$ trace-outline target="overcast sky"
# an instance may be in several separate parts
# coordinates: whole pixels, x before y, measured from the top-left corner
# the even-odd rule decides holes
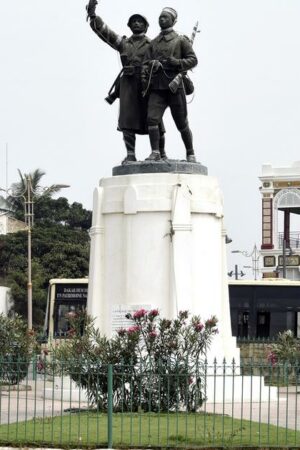
[[[269,162],[276,166],[289,165],[300,158],[300,0],[173,0],[169,3],[162,0],[143,1],[131,0],[102,0],[96,11],[119,34],[131,34],[126,25],[131,13],[139,12],[146,16],[151,24],[147,35],[154,37],[159,31],[157,20],[163,6],[173,6],[179,13],[176,31],[190,35],[196,19],[200,22],[201,33],[194,44],[200,62],[192,75],[196,88],[196,95],[189,107],[189,117],[194,136],[197,158],[208,167],[209,174],[218,177],[224,196],[227,231],[234,243],[228,247],[251,251],[255,242],[261,244],[261,215],[258,177],[263,163]],[[116,131],[118,105],[109,106],[103,100],[120,68],[118,54],[98,39],[85,20],[85,0],[0,0],[0,186],[5,186],[5,146],[8,142],[8,185],[17,179],[17,168],[26,173],[40,167],[46,171],[45,184],[66,183],[72,187],[63,193],[69,200],[82,202],[86,208],[92,208],[92,193],[100,178],[111,175],[111,169],[123,159],[125,153],[121,134]],[[183,145],[168,112],[166,120],[168,154],[174,158],[184,158]],[[141,160],[150,154],[148,137],[139,137],[136,153]],[[250,264],[248,260],[234,258],[230,255],[229,269],[233,268],[235,262]]]

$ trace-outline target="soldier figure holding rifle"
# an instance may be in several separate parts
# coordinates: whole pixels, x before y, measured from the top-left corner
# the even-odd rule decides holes
[[[160,159],[159,144],[159,126],[166,108],[170,107],[172,116],[180,133],[186,149],[186,158],[188,162],[196,162],[194,150],[192,133],[189,126],[187,115],[187,107],[186,96],[182,79],[176,91],[171,90],[169,86],[179,73],[183,73],[191,69],[197,65],[197,58],[195,54],[190,41],[187,37],[179,35],[172,29],[177,20],[177,12],[172,8],[164,8],[159,18],[159,24],[161,28],[161,32],[151,43],[147,52],[147,63],[142,75],[144,87],[144,93],[150,92],[148,104],[148,112],[147,121],[152,152],[147,159],[156,161]]]
[[[148,134],[147,119],[147,97],[142,97],[141,72],[142,64],[145,58],[146,53],[150,44],[150,40],[146,35],[149,24],[146,18],[139,14],[135,14],[130,17],[128,21],[128,25],[132,32],[132,36],[128,38],[117,34],[108,27],[99,16],[95,13],[97,2],[96,0],[90,0],[87,6],[87,12],[91,27],[98,36],[102,40],[120,53],[123,68],[118,78],[114,84],[114,92],[111,91],[107,101],[111,104],[117,96],[120,98],[120,111],[118,125],[118,129],[123,132],[123,137],[127,151],[127,155],[123,163],[136,162],[135,148],[136,134]],[[161,121],[159,121],[158,146],[162,157],[166,158],[164,150],[164,129]]]

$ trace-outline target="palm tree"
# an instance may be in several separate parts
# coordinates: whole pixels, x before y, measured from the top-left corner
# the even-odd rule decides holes
[[[20,180],[17,182],[13,183],[9,191],[12,192],[7,196],[6,202],[8,206],[13,212],[16,218],[23,220],[24,216],[24,211],[25,205],[28,200],[29,194],[32,200],[36,201],[41,198],[49,198],[55,193],[60,191],[63,185],[58,185],[54,184],[49,187],[45,188],[41,186],[41,180],[46,173],[40,169],[36,169],[32,172],[28,174],[24,173],[24,174],[18,169]]]

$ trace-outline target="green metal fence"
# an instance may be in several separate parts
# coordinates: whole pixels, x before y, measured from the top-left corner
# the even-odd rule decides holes
[[[226,446],[237,447],[253,446],[264,447],[300,447],[300,404],[298,387],[300,367],[288,364],[272,366],[266,363],[255,365],[250,362],[241,366],[233,362],[206,362],[196,367],[184,366],[166,369],[166,365],[157,366],[154,372],[150,366],[142,367],[120,365],[90,364],[82,359],[74,361],[73,365],[38,359],[30,362],[5,360],[0,361],[0,445],[23,445],[60,447],[159,448],[222,447]]]

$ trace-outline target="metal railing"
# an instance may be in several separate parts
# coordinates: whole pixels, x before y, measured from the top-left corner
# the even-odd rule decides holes
[[[300,401],[297,394],[300,390],[300,366],[287,364],[273,366],[265,362],[255,365],[251,362],[239,365],[234,362],[205,362],[196,367],[163,367],[152,372],[151,367],[136,368],[131,366],[103,364],[91,365],[82,359],[74,361],[72,365],[59,361],[53,362],[38,358],[28,364],[21,361],[0,361],[0,445],[64,447],[153,448],[221,447],[232,446],[237,447],[254,446],[258,447],[287,446],[300,447]]]
[[[263,344],[267,344],[274,343],[278,341],[278,336],[261,337],[249,336],[237,336],[236,338],[238,343],[246,343]]]
[[[300,232],[296,231],[294,232],[290,232],[289,240],[289,244],[288,246],[293,249],[297,249],[300,248]],[[283,248],[284,234],[283,232],[279,232],[278,234],[278,238],[279,248]]]

